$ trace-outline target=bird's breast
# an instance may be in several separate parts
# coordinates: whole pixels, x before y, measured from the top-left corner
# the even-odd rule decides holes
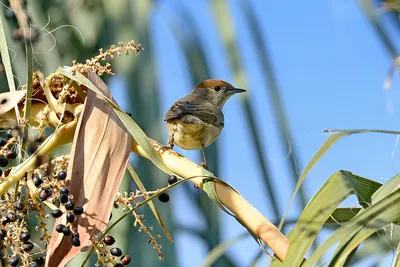
[[[174,136],[174,143],[183,149],[192,150],[200,149],[202,147],[202,143],[206,147],[214,142],[221,132],[222,128],[206,123],[184,123],[182,120],[178,119],[177,120],[169,121],[167,122],[168,130],[169,134]]]

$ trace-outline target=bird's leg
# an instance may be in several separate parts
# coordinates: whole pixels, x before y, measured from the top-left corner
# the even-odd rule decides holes
[[[174,135],[172,134],[170,134],[168,140],[168,144],[166,145],[164,145],[159,148],[159,152],[160,152],[171,149],[174,147]]]
[[[203,167],[208,170],[208,166],[205,153],[205,148],[203,144],[201,146],[203,159],[204,161],[198,164],[199,167]]]

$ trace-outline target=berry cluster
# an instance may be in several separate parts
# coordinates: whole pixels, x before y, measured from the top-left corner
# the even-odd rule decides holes
[[[113,246],[115,244],[115,240],[113,236],[109,235],[106,235],[98,245],[95,249],[96,252],[99,256],[97,262],[97,264],[103,263],[103,266],[107,266],[108,263],[114,264],[112,265],[116,267],[121,267],[127,265],[131,262],[131,257],[128,255],[123,255],[123,253],[121,249],[117,247]],[[119,257],[119,263],[117,259],[117,258]]]

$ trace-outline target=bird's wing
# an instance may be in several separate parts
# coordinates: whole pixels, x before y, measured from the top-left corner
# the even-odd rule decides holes
[[[222,127],[224,126],[224,117],[222,112],[220,108],[207,100],[203,100],[199,101],[190,95],[186,97],[179,100],[173,104],[166,114],[164,120],[167,121],[173,119],[178,119],[183,117],[186,115],[192,115],[202,120],[203,122],[211,124],[215,126]]]

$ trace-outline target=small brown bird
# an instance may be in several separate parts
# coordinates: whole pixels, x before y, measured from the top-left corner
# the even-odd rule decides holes
[[[180,99],[173,104],[166,114],[164,119],[167,123],[168,132],[169,136],[167,145],[162,148],[167,149],[171,149],[175,144],[184,149],[191,150],[202,149],[202,152],[204,161],[198,165],[208,168],[205,153],[205,148],[214,142],[221,132],[224,125],[224,117],[222,109],[227,100],[233,95],[237,93],[245,92],[247,90],[236,88],[227,82],[220,80],[207,79],[201,82],[186,96]]]

